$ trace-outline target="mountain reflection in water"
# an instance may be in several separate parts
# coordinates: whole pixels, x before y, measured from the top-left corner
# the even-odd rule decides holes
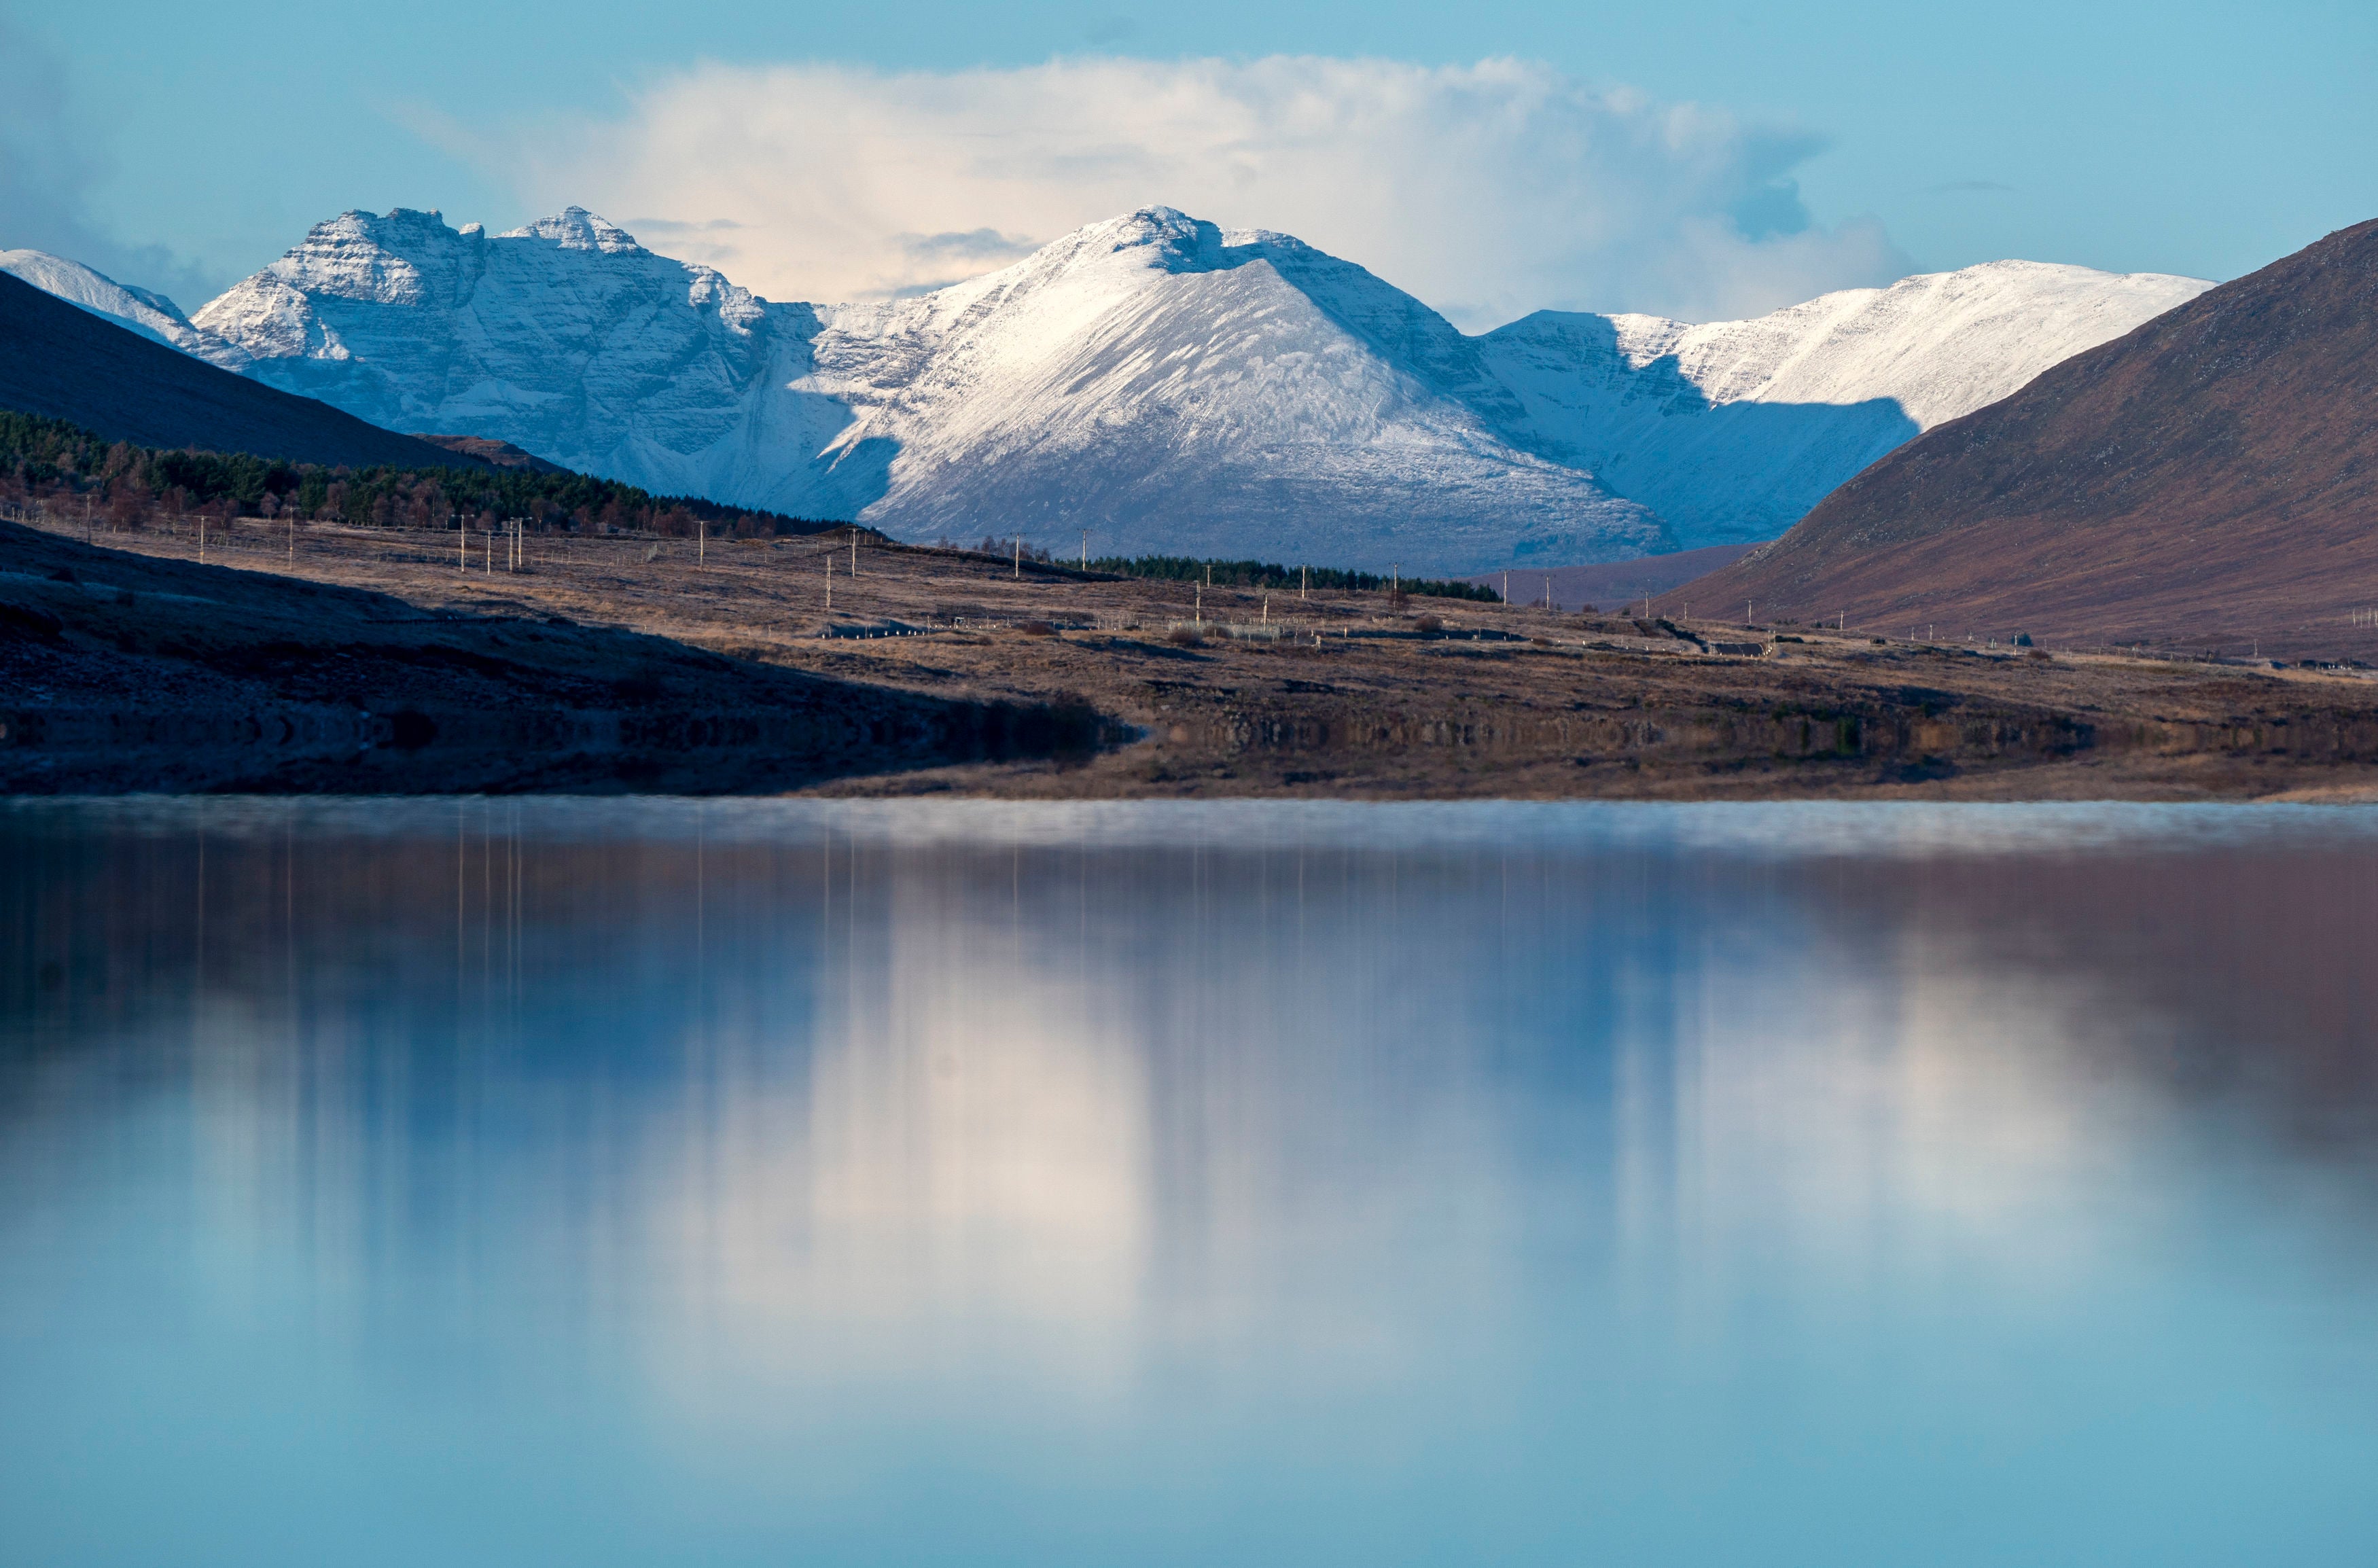
[[[1014,806],[482,801],[0,803],[0,1561],[48,1563],[995,1562],[2300,1563],[2367,1562],[2378,1525],[2378,812],[2166,808]]]

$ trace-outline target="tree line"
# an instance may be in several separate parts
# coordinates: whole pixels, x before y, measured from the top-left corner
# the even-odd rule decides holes
[[[1370,592],[1398,588],[1408,594],[1494,603],[1501,602],[1501,595],[1492,588],[1463,581],[1403,578],[1329,568],[1286,566],[1252,560],[1223,560],[1166,556],[1143,556],[1131,557],[1102,557],[1088,562],[1089,569],[1134,578],[1204,582],[1221,587],[1295,590],[1301,587]]]
[[[0,410],[0,499],[81,497],[94,504],[97,514],[124,524],[155,513],[280,517],[379,527],[445,528],[461,521],[484,529],[500,520],[523,519],[533,531],[635,532],[688,537],[705,530],[715,538],[809,534],[852,526],[844,521],[806,519],[725,506],[697,497],[654,496],[640,487],[576,473],[467,467],[334,466],[284,461],[247,454],[155,449],[104,438],[67,421]]]

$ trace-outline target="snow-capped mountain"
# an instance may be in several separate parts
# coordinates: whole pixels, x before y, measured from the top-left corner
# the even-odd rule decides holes
[[[0,250],[0,270],[138,334],[230,369],[246,369],[250,356],[243,350],[195,327],[170,297],[145,289],[125,285],[80,263],[36,249]]]
[[[191,329],[249,357],[246,373],[392,428],[486,436],[649,488],[814,516],[856,516],[911,540],[1015,533],[1063,551],[1089,528],[1096,551],[1286,557],[1440,573],[1587,562],[1775,535],[1847,476],[1919,430],[2007,394],[2057,359],[2120,333],[2208,286],[2192,280],[2007,262],[1832,295],[1754,321],[1692,326],[1646,317],[1542,313],[1477,339],[1361,268],[1267,231],[1230,233],[1162,207],[1080,229],[1009,269],[912,299],[860,306],[769,303],[709,269],[658,256],[578,208],[505,235],[450,227],[438,213],[344,214],[198,313]]]
[[[1697,545],[1764,540],[1779,534],[1841,483],[1916,434],[2008,396],[2055,364],[2124,333],[2214,286],[2204,281],[2162,274],[2127,274],[2012,260],[1905,279],[1889,288],[1841,291],[1753,320],[1692,325],[1650,317],[1538,312],[1481,339],[1484,361],[1524,404],[1536,451],[1592,471],[1615,490],[1651,507],[1678,537]]]
[[[806,515],[858,516],[903,538],[1020,533],[1058,547],[1087,527],[1101,553],[1273,554],[1442,571],[1474,562],[1629,557],[1673,545],[1657,521],[1578,469],[1523,450],[1500,431],[1524,417],[1466,339],[1433,312],[1363,271],[1278,234],[1231,234],[1160,207],[1080,230],[1012,268],[918,298],[863,307],[769,304],[711,271],[659,257],[579,209],[505,235],[450,228],[436,213],[345,214],[201,311],[197,322],[255,355],[254,375],[394,428],[493,435],[564,463],[646,485]]]
[[[1590,473],[1527,453],[1503,432],[1523,414],[1467,340],[1433,312],[1360,269],[1276,233],[1224,232],[1166,209],[1085,228],[1010,269],[908,302],[828,312],[801,389],[831,397],[857,416],[834,447],[883,476],[866,519],[907,538],[1015,530],[1054,545],[1087,526],[1102,551],[1277,556],[1442,570],[1464,563],[1636,555],[1669,547],[1667,535],[1640,507],[1612,497]]]

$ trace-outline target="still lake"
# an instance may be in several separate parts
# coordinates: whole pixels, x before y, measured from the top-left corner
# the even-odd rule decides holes
[[[2378,1548],[2378,810],[2159,807],[1030,805],[477,800],[0,802],[0,1562],[36,1565],[1185,1564],[2369,1564]]]

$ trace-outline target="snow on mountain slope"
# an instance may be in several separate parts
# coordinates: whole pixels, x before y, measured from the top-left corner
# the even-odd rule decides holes
[[[198,321],[255,354],[254,375],[392,427],[464,432],[505,439],[558,461],[646,485],[807,515],[855,515],[908,539],[1018,533],[1060,549],[1089,528],[1100,551],[1280,555],[1438,572],[1541,559],[1617,558],[1673,544],[1642,507],[1613,498],[1590,474],[1515,449],[1495,428],[1521,414],[1468,341],[1433,312],[1363,271],[1278,234],[1234,235],[1159,207],[1078,231],[1009,269],[915,299],[862,307],[761,302],[710,270],[653,256],[620,231],[577,209],[505,236],[449,228],[437,213],[345,214],[201,311]]]
[[[1270,232],[1230,233],[1161,207],[1085,227],[1004,270],[911,299],[858,306],[768,303],[707,269],[656,256],[605,220],[576,209],[504,235],[449,227],[437,212],[346,213],[200,311],[194,325],[254,357],[248,373],[387,426],[480,435],[648,488],[813,516],[857,516],[910,540],[1016,533],[1062,552],[1088,529],[1099,552],[1251,556],[1442,573],[1591,562],[1776,535],[1835,485],[1921,429],[2008,394],[2051,364],[2125,330],[2208,286],[2192,280],[2006,262],[1826,296],[1754,321],[1694,326],[1646,317],[1542,313],[1476,339],[1359,267]]]
[[[143,289],[122,284],[80,263],[35,249],[0,250],[0,269],[59,298],[146,337],[230,369],[246,369],[249,356],[242,350],[197,329],[169,297]]]
[[[1653,317],[1540,312],[1484,336],[1483,358],[1521,400],[1539,453],[1594,470],[1611,488],[1654,509],[1680,540],[1693,545],[1768,539],[1781,533],[1839,484],[1919,431],[2007,397],[2054,364],[2122,334],[2213,286],[2204,281],[2158,274],[2112,274],[2074,267],[2003,260],[1949,273],[1911,277],[1886,289],[1845,290],[1752,320],[1692,326]]]
[[[817,325],[809,306],[768,305],[707,269],[657,257],[598,217],[575,209],[497,237],[475,224],[455,231],[436,212],[348,213],[315,227],[299,246],[204,307],[197,324],[240,343],[256,356],[251,374],[282,389],[323,399],[385,427],[474,435],[506,440],[556,462],[667,492],[827,516],[848,516],[872,497],[841,491],[813,459],[850,419],[846,410],[784,389],[807,368],[806,341]]]
[[[1515,450],[1476,404],[1518,405],[1488,375],[1472,344],[1426,308],[1363,270],[1280,235],[1222,232],[1164,208],[1085,228],[1006,270],[909,302],[827,312],[805,388],[847,403],[859,417],[840,446],[897,452],[867,520],[911,539],[1015,530],[1060,547],[1087,527],[1101,552],[1280,557],[1432,571],[1542,559],[1630,556],[1665,547],[1664,534],[1640,508],[1615,500],[1587,473]]]

